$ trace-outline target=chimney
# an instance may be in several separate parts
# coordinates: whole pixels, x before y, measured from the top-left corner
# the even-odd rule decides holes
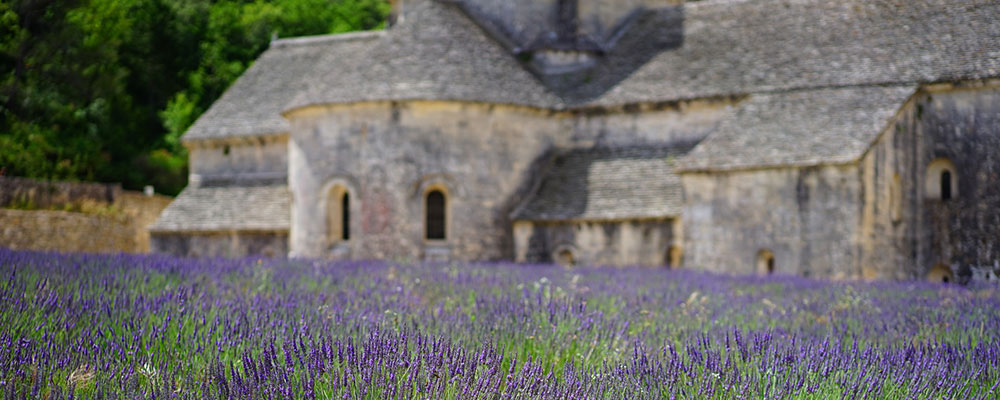
[[[389,0],[391,7],[390,13],[388,19],[387,26],[391,28],[404,20],[405,8],[405,0]]]

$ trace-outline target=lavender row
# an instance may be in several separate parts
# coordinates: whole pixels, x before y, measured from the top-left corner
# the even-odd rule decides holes
[[[0,349],[0,392],[8,398],[457,398],[996,398],[1000,373],[1000,294],[992,287],[937,286],[918,283],[830,283],[788,277],[766,279],[647,269],[565,269],[548,266],[419,264],[406,265],[378,262],[333,263],[250,259],[200,261],[154,256],[63,255],[0,250]]]

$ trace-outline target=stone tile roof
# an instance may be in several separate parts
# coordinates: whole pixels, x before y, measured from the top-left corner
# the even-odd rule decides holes
[[[286,185],[275,185],[271,186],[188,187],[164,210],[157,221],[148,229],[152,232],[198,232],[237,231],[288,231],[290,224],[290,195]]]
[[[320,59],[331,52],[341,57],[351,58],[369,45],[382,32],[364,32],[358,33],[277,40],[260,56],[192,126],[184,135],[183,140],[191,140],[241,136],[256,136],[289,132],[289,122],[281,114],[286,104],[308,84],[301,78],[313,70]]]
[[[458,4],[493,34],[513,50],[529,48],[533,42],[549,39],[566,27],[559,26],[559,7],[569,4],[577,11],[577,17],[573,22],[577,34],[595,41],[602,48],[613,46],[616,37],[627,26],[638,10],[668,7],[678,5],[683,0],[492,0],[443,0]]]
[[[516,220],[550,221],[587,220],[605,220],[672,217],[680,214],[682,202],[682,190],[679,177],[673,172],[675,159],[689,150],[689,145],[661,148],[640,147],[628,148],[590,149],[569,150],[555,157],[552,168],[543,178],[538,188],[512,216]]]
[[[288,104],[288,109],[316,104],[395,100],[452,100],[527,105],[543,107],[560,107],[561,100],[538,83],[537,79],[523,67],[514,55],[487,35],[455,6],[429,0],[408,2],[404,21],[386,32],[382,38],[372,43],[361,53],[342,53],[337,49],[326,49],[327,53],[308,79],[310,86]]]
[[[408,0],[404,21],[386,32],[297,39],[277,42],[188,132],[185,139],[262,134],[289,129],[279,112],[310,105],[391,100],[450,100],[522,105],[550,109],[582,108],[754,94],[755,99],[808,89],[843,87],[909,85],[921,83],[1000,77],[1000,3],[993,0],[713,0],[673,5],[632,15],[629,24],[595,68],[567,87],[557,87],[558,79],[534,76],[503,40],[475,14],[464,10],[478,3],[481,12],[504,16],[510,6],[499,0]],[[512,18],[512,29],[536,24],[537,14]],[[612,13],[608,21],[621,20],[621,15]],[[884,109],[901,103],[872,105]],[[894,102],[893,96],[871,97]],[[532,40],[531,34],[516,40]],[[711,155],[724,160],[726,154]]]
[[[589,104],[602,105],[692,98],[816,87],[852,86],[897,83],[911,83],[1000,77],[1000,2],[992,0],[717,0],[684,4],[683,13],[683,44],[679,48],[662,52],[622,82]]]
[[[571,89],[544,86],[554,80],[535,78],[509,48],[531,38],[541,20],[541,12],[509,14],[513,5],[493,0],[410,0],[405,21],[358,52],[331,47],[313,49],[328,53],[310,79],[311,86],[290,103],[288,109],[314,104],[417,99],[475,101],[523,105],[554,109],[669,101],[806,88],[898,84],[1000,77],[1000,24],[995,23],[1000,3],[986,0],[841,0],[714,0],[660,8],[636,14],[596,67]],[[505,37],[491,37],[484,29]]]
[[[813,90],[755,95],[735,108],[729,118],[724,118],[710,135],[677,162],[678,171],[741,169],[773,166],[808,165],[851,162],[859,159],[891,121],[893,116],[915,91],[914,87],[869,87]]]

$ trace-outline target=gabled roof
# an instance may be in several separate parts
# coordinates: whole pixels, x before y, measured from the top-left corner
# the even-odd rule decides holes
[[[639,10],[655,8],[671,7],[679,4],[683,0],[443,0],[458,4],[489,31],[513,50],[530,48],[532,43],[554,39],[568,28],[576,28],[576,35],[590,39],[599,47],[606,48],[613,45],[617,37]],[[576,19],[571,21],[572,27],[561,26],[566,22],[559,17],[572,17],[560,13],[561,6],[571,13],[576,10]]]
[[[170,203],[157,220],[149,229],[152,232],[193,232],[246,231],[288,231],[290,224],[290,196],[286,185],[266,186],[188,187]]]
[[[781,104],[797,107],[802,114],[819,115],[825,108],[845,113],[872,112],[871,117],[892,115],[885,110],[901,106],[903,98],[881,92],[881,86],[909,86],[930,82],[1000,78],[1000,2],[989,0],[712,0],[667,6],[631,14],[626,25],[596,66],[567,87],[559,87],[557,79],[535,77],[511,49],[511,39],[494,37],[499,26],[539,33],[539,13],[524,13],[502,0],[408,0],[404,21],[388,31],[277,41],[185,135],[185,139],[264,134],[288,130],[288,124],[279,112],[312,105],[370,101],[425,100],[465,101],[520,105],[548,109],[584,108],[750,95],[752,106],[780,114]],[[773,166],[777,163],[836,162],[858,153],[852,144],[828,150],[818,144],[811,156],[793,149],[782,157],[755,158],[744,149],[725,149],[724,140],[738,140],[732,131],[709,142],[697,152],[705,160],[685,162],[685,168],[742,168],[758,162]],[[809,91],[841,87],[874,87],[873,92],[829,92],[839,96],[861,96],[880,112],[847,109],[848,104],[818,101],[791,105],[780,96],[810,96]],[[744,116],[746,130],[776,135],[800,134],[796,125],[776,129],[775,121]],[[877,134],[882,127],[871,122],[864,132],[851,130],[843,140],[860,140]],[[790,123],[823,124],[803,116],[784,120]],[[579,7],[604,7],[613,0],[593,0],[595,6],[583,1]],[[659,4],[653,0],[631,0],[633,4]],[[538,8],[529,0],[518,0],[520,4]],[[527,34],[518,40],[530,40],[537,35]],[[623,17],[611,12],[610,22]],[[609,38],[602,29],[595,37]]]
[[[515,4],[491,0],[411,0],[404,21],[359,50],[342,50],[338,47],[312,48],[325,54],[307,81],[311,83],[287,108],[319,104],[387,100],[449,100],[513,104],[555,109],[672,101],[754,93],[826,87],[910,84],[943,81],[978,79],[1000,76],[1000,2],[981,0],[916,0],[901,2],[890,0],[712,0],[634,12],[599,63],[572,88],[546,87],[560,80],[534,77],[511,50],[541,28],[542,13],[513,10]],[[540,5],[527,2],[526,9],[535,10]]]
[[[689,146],[652,148],[646,147],[568,150],[556,156],[552,168],[543,178],[538,188],[511,217],[516,220],[547,221],[586,221],[674,217],[680,214],[682,202],[682,190],[679,177],[673,172],[674,160],[689,150]]]
[[[615,44],[587,78],[574,90],[550,90],[525,68],[525,64],[497,39],[514,46],[541,28],[542,13],[525,13],[500,0],[410,0],[404,22],[383,33],[336,35],[276,42],[192,127],[184,139],[270,133],[289,129],[279,111],[319,104],[391,100],[449,100],[513,104],[555,109],[670,101],[807,88],[897,84],[976,79],[1000,76],[1000,3],[988,0],[915,0],[902,2],[891,0],[712,0],[656,9],[626,17],[613,13],[595,35],[606,38],[613,21],[630,18],[630,27],[608,43]],[[490,37],[469,15],[491,30],[506,29],[515,40]],[[604,0],[591,4],[583,1],[580,9],[609,7]],[[633,0],[636,6],[662,2]],[[450,2],[474,11],[468,15]]]
[[[738,106],[728,118],[724,118],[713,132],[689,153],[679,160],[677,166],[679,171],[724,170],[780,166],[848,163],[858,160],[884,130],[900,108],[915,91],[913,86],[901,87],[870,87],[814,90],[756,95]]]
[[[284,107],[307,84],[301,77],[314,69],[322,56],[335,53],[339,57],[351,57],[366,49],[382,32],[364,32],[359,33],[332,35],[279,40],[272,42],[271,47],[260,56],[192,126],[184,135],[183,140],[192,140],[242,136],[258,136],[289,132],[290,127],[288,121],[280,115]]]
[[[807,88],[916,83],[1000,77],[1000,2],[992,0],[711,0],[684,4],[683,10],[683,46],[662,52],[618,85],[590,104],[601,105],[698,98]]]
[[[549,108],[561,108],[561,100],[547,90],[502,46],[487,35],[455,6],[436,1],[422,0],[407,6],[406,18],[403,22],[389,30],[378,40],[369,44],[365,51],[355,54],[344,54],[337,51],[328,51],[307,79],[311,84],[285,107],[289,109],[318,104],[397,100],[451,100],[526,105]]]

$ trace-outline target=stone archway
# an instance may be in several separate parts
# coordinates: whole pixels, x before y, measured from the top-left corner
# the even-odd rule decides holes
[[[954,274],[951,269],[948,265],[942,263],[935,266],[927,273],[926,278],[929,282],[936,283],[951,283],[955,282]]]
[[[678,246],[670,246],[666,253],[665,261],[665,265],[670,269],[680,268],[683,263],[683,250]]]
[[[774,273],[775,269],[775,257],[773,252],[767,249],[762,249],[757,253],[756,264],[756,270],[758,275],[769,275]]]
[[[552,258],[554,262],[558,265],[566,267],[572,267],[576,265],[578,261],[576,253],[572,247],[563,245],[565,246],[559,246],[553,253]]]

